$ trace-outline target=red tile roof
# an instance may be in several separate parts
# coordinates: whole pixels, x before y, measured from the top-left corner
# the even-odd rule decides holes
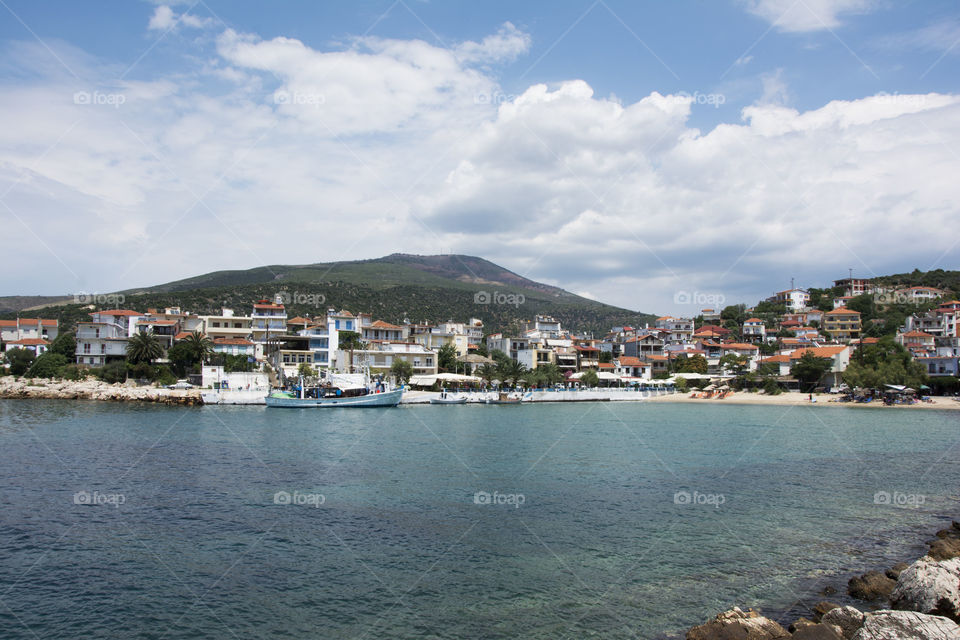
[[[831,311],[826,312],[825,315],[855,315],[859,316],[861,314],[856,311],[850,310],[844,307],[840,307]]]
[[[49,345],[49,342],[41,338],[28,338],[14,341],[7,342],[9,343],[7,344],[16,345],[32,346],[39,345]]]
[[[626,356],[622,356],[617,360],[621,366],[635,367],[639,367],[646,366],[647,363],[636,357]]]
[[[283,310],[285,305],[279,304],[281,305],[269,303],[256,303],[253,305],[254,309],[260,309]]]
[[[15,320],[0,320],[0,327],[12,327],[16,328],[17,326],[17,321]]]
[[[183,340],[191,336],[192,334],[191,332],[181,331],[174,336],[174,340]]]
[[[255,344],[248,340],[241,338],[217,338],[213,341],[215,345],[229,345],[250,346]]]
[[[900,334],[903,337],[930,337],[930,338],[934,337],[933,335],[925,332],[921,331],[914,330],[906,333]]]
[[[129,310],[125,310],[116,309],[112,310],[104,310],[100,311],[90,312],[90,315],[99,314],[117,316],[140,316],[145,314],[140,312]]]
[[[381,320],[377,320],[372,323],[369,328],[379,329],[402,330],[402,327],[385,322]]]
[[[808,352],[812,353],[814,356],[822,358],[831,358],[840,353],[849,347],[840,345],[841,346],[833,346],[811,347],[797,349],[790,354],[790,359],[798,359]]]

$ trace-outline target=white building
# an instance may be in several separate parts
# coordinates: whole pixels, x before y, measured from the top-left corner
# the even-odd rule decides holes
[[[77,323],[76,336],[76,363],[97,367],[102,366],[112,360],[125,359],[128,340],[136,331],[137,324],[145,315],[139,312],[128,310],[105,310],[91,313],[91,321]]]

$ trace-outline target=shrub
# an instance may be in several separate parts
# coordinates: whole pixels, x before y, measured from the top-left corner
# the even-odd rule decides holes
[[[764,381],[763,386],[764,392],[769,395],[778,395],[782,393],[780,386],[777,381],[771,378],[768,378]]]
[[[59,369],[57,376],[65,380],[76,381],[84,380],[89,373],[88,369],[79,365],[73,364],[67,364]]]
[[[115,361],[107,364],[99,369],[96,373],[99,378],[105,382],[111,383],[125,382],[128,373],[126,363],[121,361]]]
[[[67,358],[59,353],[48,353],[43,354],[34,361],[26,373],[27,376],[41,378],[52,378],[58,375],[59,370],[68,363]]]
[[[170,369],[170,368],[164,365],[161,365],[157,367],[155,380],[162,385],[170,385],[177,382],[177,378]]]

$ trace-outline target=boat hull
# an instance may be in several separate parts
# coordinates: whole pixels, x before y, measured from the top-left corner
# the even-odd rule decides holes
[[[322,398],[301,398],[276,397],[266,396],[265,401],[267,407],[290,408],[365,407],[396,407],[402,398],[403,390],[396,390],[389,392],[370,394],[362,396]]]
[[[439,405],[459,405],[467,403],[467,398],[463,397],[462,398],[450,399],[434,398],[430,399],[430,404]]]

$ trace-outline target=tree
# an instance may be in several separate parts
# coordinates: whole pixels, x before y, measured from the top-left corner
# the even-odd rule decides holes
[[[749,363],[748,357],[730,353],[720,357],[719,364],[722,368],[739,377],[743,375]]]
[[[10,365],[10,373],[16,376],[20,376],[27,372],[30,367],[33,363],[35,356],[34,352],[30,350],[21,348],[14,348],[6,351],[5,356],[7,361]]]
[[[526,366],[518,362],[511,359],[511,360],[502,362],[498,367],[498,375],[503,382],[509,386],[515,386],[520,379],[526,374],[527,370]]]
[[[298,375],[306,378],[315,377],[316,375],[316,371],[311,364],[306,362],[303,362],[299,364],[297,371]]]
[[[598,362],[601,363],[612,363],[613,359],[613,353],[610,351],[601,351],[599,355]]]
[[[195,365],[194,353],[193,349],[185,341],[181,341],[174,344],[167,352],[167,357],[172,363],[177,374],[182,376],[186,374],[188,369]]]
[[[163,348],[158,338],[151,332],[142,330],[129,338],[126,350],[128,361],[134,364],[141,363],[151,364],[153,360],[159,359],[163,354]]]
[[[486,357],[488,356],[488,349],[486,345],[485,341],[481,340],[476,349],[476,354]]]
[[[193,363],[201,363],[213,353],[213,343],[211,339],[199,331],[194,330],[183,342],[186,345],[193,357]]]
[[[49,378],[58,377],[60,371],[64,366],[68,364],[68,359],[60,353],[47,352],[38,357],[32,364],[26,374],[28,377]]]
[[[108,363],[96,371],[98,377],[105,382],[112,384],[125,381],[127,377],[128,372],[126,363],[118,361]]]
[[[746,308],[746,304],[738,304],[725,307],[721,312],[721,318],[724,322],[724,327],[733,330],[739,338],[742,334],[743,325],[747,319]]]
[[[580,378],[580,383],[584,386],[590,388],[597,387],[599,384],[599,378],[595,370],[589,368]]]
[[[71,361],[76,357],[76,342],[74,333],[70,332],[65,332],[59,334],[51,343],[46,353],[52,353],[59,354]]]
[[[349,363],[347,369],[348,373],[352,370],[353,364],[353,359],[354,351],[363,348],[364,344],[359,333],[351,331],[340,331],[338,335],[338,345],[339,349],[349,351]]]
[[[791,374],[801,382],[801,385],[810,389],[816,385],[827,371],[831,369],[833,361],[829,358],[823,358],[815,356],[812,352],[806,351],[802,355],[791,367]]]
[[[390,373],[404,384],[408,383],[414,372],[412,364],[408,361],[403,359],[395,358],[390,368]]]
[[[708,370],[708,361],[703,355],[697,354],[690,356],[681,356],[677,358],[674,364],[674,372],[689,373],[695,373],[706,374]]]
[[[476,373],[485,381],[489,384],[498,376],[498,370],[496,366],[488,363],[481,366]]]
[[[457,367],[457,354],[456,347],[451,343],[446,343],[439,348],[437,354],[437,361],[439,372],[455,372]]]

